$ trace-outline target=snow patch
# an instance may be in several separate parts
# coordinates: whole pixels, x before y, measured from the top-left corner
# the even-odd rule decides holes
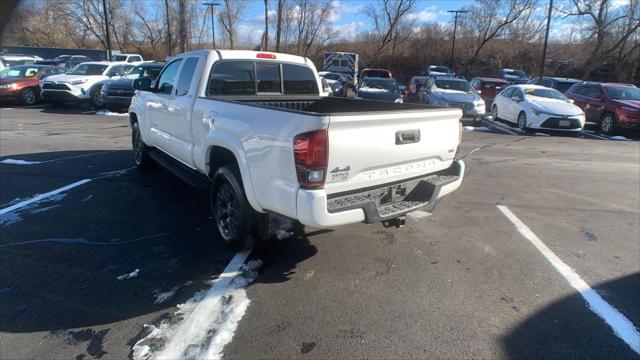
[[[625,141],[629,141],[631,140],[623,136],[612,136],[608,138],[612,140]]]
[[[492,130],[487,127],[480,127],[468,126],[464,126],[463,129],[467,131],[489,131]]]
[[[236,254],[222,274],[215,280],[211,289],[197,293],[185,303],[177,306],[178,310],[174,314],[173,319],[164,321],[157,326],[145,324],[143,334],[146,335],[133,346],[133,359],[198,359],[202,358],[211,359],[222,359],[224,346],[230,342],[238,325],[250,303],[245,288],[254,279],[246,274],[255,271],[261,266],[261,262],[255,261],[243,265],[251,250],[247,250]]]
[[[127,113],[119,113],[107,111],[98,111],[94,114],[96,115],[103,116],[118,116],[122,117],[127,116],[128,118],[129,114]]]
[[[132,272],[127,274],[121,275],[117,277],[117,280],[124,280],[133,278],[138,277],[139,273],[139,269],[136,269]]]
[[[546,133],[541,133],[538,132],[534,133],[535,136],[548,137],[551,135]]]
[[[428,212],[420,210],[417,210],[406,214],[408,215],[407,216],[413,219],[420,219],[428,217],[432,215],[430,212]]]
[[[165,302],[174,296],[176,293],[180,288],[180,286],[179,285],[170,289],[169,291],[165,292],[159,292],[154,295],[155,299],[154,304],[160,304]]]
[[[66,194],[58,193],[42,199],[39,201],[31,203],[16,210],[0,213],[0,227],[6,227],[14,224],[19,222],[23,220],[22,213],[27,212],[30,214],[36,214],[47,211],[60,206],[61,205],[53,205],[49,206],[41,207],[40,206],[47,203],[60,201],[62,199],[66,196]]]
[[[0,163],[4,164],[21,165],[28,165],[39,164],[42,162],[40,161],[30,161],[14,159],[5,159],[1,161],[0,162]]]

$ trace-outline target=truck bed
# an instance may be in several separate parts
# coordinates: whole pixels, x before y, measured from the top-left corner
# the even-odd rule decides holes
[[[264,97],[249,96],[237,97],[226,96],[222,97],[210,97],[219,101],[228,101],[239,102],[248,105],[273,108],[284,111],[288,111],[301,112],[309,114],[328,115],[352,113],[370,113],[394,111],[422,111],[430,109],[438,109],[438,107],[415,103],[403,103],[401,104],[389,102],[337,97],[326,97],[312,96],[302,97],[298,96],[294,97],[282,97],[284,96]]]

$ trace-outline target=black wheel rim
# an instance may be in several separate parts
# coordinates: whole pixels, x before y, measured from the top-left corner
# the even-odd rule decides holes
[[[25,104],[30,105],[34,104],[36,100],[36,98],[35,93],[31,90],[27,90],[23,93],[22,97]]]
[[[142,149],[140,135],[139,131],[137,127],[134,127],[133,133],[132,136],[132,141],[134,156],[135,163],[140,166],[142,159]]]
[[[232,187],[227,181],[218,186],[216,190],[215,209],[215,216],[218,228],[225,241],[229,241],[235,239],[240,230],[241,216],[238,206],[238,202]]]

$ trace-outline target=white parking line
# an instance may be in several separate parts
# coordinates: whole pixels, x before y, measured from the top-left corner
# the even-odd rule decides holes
[[[11,212],[26,206],[42,200],[52,196],[66,191],[90,182],[93,179],[84,179],[55,190],[42,194],[36,196],[27,200],[25,200],[3,209],[0,209],[0,215]]]
[[[64,157],[41,161],[30,161],[8,158],[0,161],[0,164],[19,165],[34,165],[61,161],[66,160],[86,157],[116,152],[116,150],[109,151],[105,151],[87,154],[76,155],[72,156]]]
[[[608,303],[595,291],[570,267],[557,256],[506,206],[498,205],[497,207],[514,225],[519,233],[533,244],[536,248],[569,283],[571,286],[575,288],[589,305],[590,310],[603,319],[612,329],[615,335],[622,339],[636,353],[640,354],[640,333],[630,320]]]
[[[519,135],[521,134],[517,132],[509,128],[508,128],[504,125],[497,125],[500,124],[494,121],[490,122],[483,120],[482,123],[494,129],[505,132],[512,135]]]

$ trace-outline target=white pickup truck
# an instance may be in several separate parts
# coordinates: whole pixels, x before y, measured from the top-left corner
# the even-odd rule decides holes
[[[135,163],[141,168],[148,168],[158,163],[192,185],[211,187],[211,209],[222,239],[229,245],[239,245],[265,214],[276,213],[297,220],[303,224],[321,228],[361,222],[370,223],[383,222],[386,226],[403,224],[405,214],[432,204],[461,185],[465,167],[463,161],[455,159],[461,136],[460,118],[462,114],[459,109],[320,96],[321,82],[313,63],[306,58],[284,54],[232,50],[186,52],[173,58],[163,69],[156,81],[142,78],[134,81],[136,92],[129,110]]]

